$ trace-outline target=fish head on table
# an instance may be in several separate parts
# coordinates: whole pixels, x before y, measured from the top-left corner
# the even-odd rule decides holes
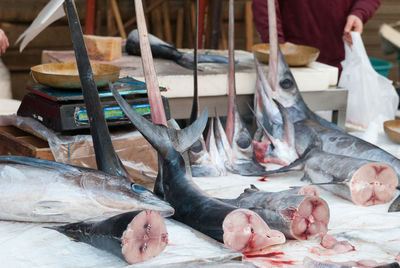
[[[0,188],[5,190],[0,205],[3,209],[0,213],[0,218],[4,220],[11,220],[41,222],[69,222],[106,215],[114,215],[122,212],[145,209],[157,210],[166,215],[172,215],[175,210],[166,202],[157,198],[143,187],[138,185],[131,186],[132,182],[105,173],[101,171],[85,168],[72,166],[52,161],[18,156],[0,156]]]
[[[210,126],[208,132],[208,142],[204,141],[203,135],[189,148],[188,152],[192,174],[195,177],[217,177],[225,174],[225,168],[216,151],[216,149],[213,126],[213,119],[210,119]],[[211,139],[211,144],[209,143]]]
[[[257,119],[258,123],[258,131],[257,131],[253,141],[255,158],[262,164],[276,164],[286,166],[298,158],[295,146],[295,131],[294,126],[286,109],[277,101],[273,99],[273,102],[279,110],[281,118],[281,122],[274,121],[267,113],[263,113],[263,121]],[[262,102],[263,110],[268,110],[271,105],[268,106],[263,100]],[[260,96],[265,95],[261,91],[259,95]]]

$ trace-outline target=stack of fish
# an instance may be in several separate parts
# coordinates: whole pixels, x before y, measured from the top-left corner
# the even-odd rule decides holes
[[[202,134],[207,122],[207,110],[199,116],[198,97],[194,102],[191,125],[184,129],[168,128],[154,70],[141,1],[135,0],[138,23],[138,36],[152,113],[152,122],[147,121],[128,105],[110,83],[110,88],[115,98],[127,116],[159,154],[159,171],[155,191],[159,197],[143,187],[134,183],[125,170],[114,150],[102,112],[79,22],[73,0],[65,0],[67,13],[85,101],[87,108],[99,171],[74,167],[53,162],[19,157],[0,157],[2,164],[2,184],[11,198],[0,200],[2,208],[1,219],[26,221],[55,222],[77,222],[52,228],[72,238],[109,251],[131,263],[142,261],[158,255],[167,245],[168,234],[161,214],[178,220],[240,252],[255,251],[272,245],[284,243],[286,238],[305,240],[313,236],[326,234],[330,215],[327,203],[319,197],[315,188],[311,186],[279,192],[264,192],[252,186],[235,199],[218,199],[206,194],[192,180],[192,173],[207,175],[208,166],[214,165],[213,174],[224,174],[229,171],[245,175],[261,175],[279,173],[297,169],[304,170],[305,178],[361,205],[372,205],[389,201],[394,197],[398,179],[399,160],[377,147],[351,136],[332,124],[320,118],[308,109],[301,97],[293,77],[279,49],[272,15],[270,24],[271,44],[275,40],[276,47],[271,46],[271,59],[267,79],[256,61],[258,77],[255,107],[258,129],[253,140],[240,118],[235,97],[233,40],[233,0],[229,0],[229,110],[225,131],[218,117],[210,122],[209,132],[205,142]],[[202,166],[201,160],[207,158],[208,163],[199,170],[188,166],[190,160]],[[266,171],[265,163],[282,164],[282,169]],[[197,71],[197,48],[195,48],[194,65]],[[27,188],[24,198],[14,198]],[[203,151],[207,157],[194,157]],[[23,183],[25,187],[16,187],[18,182]],[[104,219],[94,220],[99,215]],[[276,10],[272,5],[268,10]],[[22,167],[28,171],[21,172]]]

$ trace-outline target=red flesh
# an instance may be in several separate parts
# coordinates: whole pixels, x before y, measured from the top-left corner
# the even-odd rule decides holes
[[[398,179],[396,172],[389,165],[381,163],[371,163],[363,166],[355,172],[350,182],[350,191],[353,202],[358,205],[368,206],[385,203],[389,202],[395,196]]]
[[[348,241],[338,241],[333,237],[329,235],[325,235],[322,239],[321,244],[325,249],[318,247],[311,248],[311,252],[318,255],[323,256],[330,256],[338,254],[341,254],[353,251],[355,250],[355,247],[351,245]]]
[[[122,253],[126,261],[130,264],[141,262],[159,255],[164,249],[168,243],[168,235],[163,218],[158,211],[143,211],[136,216],[131,222],[122,236]]]
[[[319,195],[318,196],[318,191],[316,187],[312,186],[305,186],[301,187],[301,188],[298,193],[300,195],[309,195],[318,197]]]
[[[323,199],[314,196],[310,196],[304,199],[297,209],[292,208],[281,212],[282,213],[286,213],[287,218],[292,221],[291,227],[292,233],[297,239],[302,240],[306,240],[313,236],[320,235],[325,235],[327,231],[329,220],[329,208],[327,204]]]
[[[284,243],[285,239],[284,235],[278,231],[270,229],[263,219],[256,213],[246,209],[237,209],[228,214],[224,220],[223,225],[223,229],[224,233],[223,238],[225,245],[239,252],[246,252],[258,250],[272,245]]]

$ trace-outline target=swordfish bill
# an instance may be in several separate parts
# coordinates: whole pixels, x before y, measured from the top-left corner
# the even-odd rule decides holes
[[[128,178],[129,176],[126,170],[123,166],[113,147],[107,125],[104,116],[93,75],[93,74],[83,37],[81,26],[73,0],[66,0],[65,2],[70,30],[78,69],[80,79],[82,86],[82,90],[90,124],[90,129],[94,147],[98,169],[112,175],[121,176]]]
[[[249,210],[243,209],[239,209],[232,205],[227,204],[207,195],[193,183],[191,177],[187,174],[184,161],[181,153],[176,150],[176,144],[187,144],[188,147],[198,139],[202,132],[207,122],[207,111],[203,112],[201,116],[190,126],[182,130],[169,129],[160,125],[155,125],[146,120],[130,107],[114,88],[111,88],[113,94],[120,106],[131,121],[148,141],[159,153],[163,159],[163,179],[164,197],[175,209],[174,218],[179,221],[219,241],[223,242],[229,247],[235,250],[243,252],[264,248],[269,245],[283,243],[285,239],[283,234],[277,231],[269,229],[266,223],[255,213]],[[186,149],[182,147],[179,149]]]
[[[229,97],[227,118],[225,130],[230,145],[232,146],[234,133],[235,121],[236,117],[234,112],[237,112],[236,96],[235,81],[235,74],[234,51],[234,5],[233,0],[229,0],[229,12],[228,31],[229,35],[228,44],[228,57],[229,61],[228,77]]]
[[[162,100],[161,96],[154,66],[152,54],[148,37],[148,33],[146,25],[142,2],[141,0],[135,0],[135,8],[137,20],[138,31],[140,46],[142,63],[145,79],[151,112],[151,117],[154,124],[159,124],[167,126],[167,122]]]
[[[161,96],[154,66],[151,48],[150,43],[148,36],[149,36],[146,25],[145,17],[143,9],[143,5],[141,0],[134,0],[137,21],[139,42],[140,44],[141,57],[144,74],[151,113],[151,118],[153,123],[162,125],[167,126],[167,122],[164,108]],[[162,164],[162,158],[158,154],[158,172],[156,180],[154,187],[154,191],[157,196],[163,198],[163,188],[162,179],[163,175]]]
[[[196,0],[195,24],[195,36],[194,57],[194,61],[193,78],[194,83],[193,102],[190,119],[190,123],[193,123],[198,117],[200,112],[199,107],[199,103],[198,82],[198,23],[199,17],[198,19],[199,4],[199,0]]]
[[[210,153],[207,148],[203,135],[201,135],[198,141],[193,144],[188,151],[188,156],[190,161],[190,165],[192,176],[197,177],[204,176],[215,176],[215,177],[223,175],[225,172],[225,167],[216,165],[217,159],[212,159]],[[196,2],[196,16],[195,39],[194,56],[195,60],[195,64],[193,72],[194,80],[193,78],[194,84],[193,101],[191,114],[190,119],[190,123],[193,123],[199,116],[200,109],[199,106],[199,100],[198,77],[198,43],[198,4],[199,6],[198,0]],[[209,135],[212,130],[213,132],[212,128],[209,128]]]

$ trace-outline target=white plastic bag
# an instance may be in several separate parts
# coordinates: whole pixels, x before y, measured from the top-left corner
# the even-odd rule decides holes
[[[354,126],[360,127],[364,129],[368,127],[369,123],[379,118],[383,121],[393,119],[397,110],[399,98],[390,80],[376,72],[373,68],[366,53],[360,34],[356,32],[351,32],[353,44],[350,48],[345,41],[345,60],[341,62],[343,69],[338,85],[348,90],[348,100],[347,107],[346,122]]]

